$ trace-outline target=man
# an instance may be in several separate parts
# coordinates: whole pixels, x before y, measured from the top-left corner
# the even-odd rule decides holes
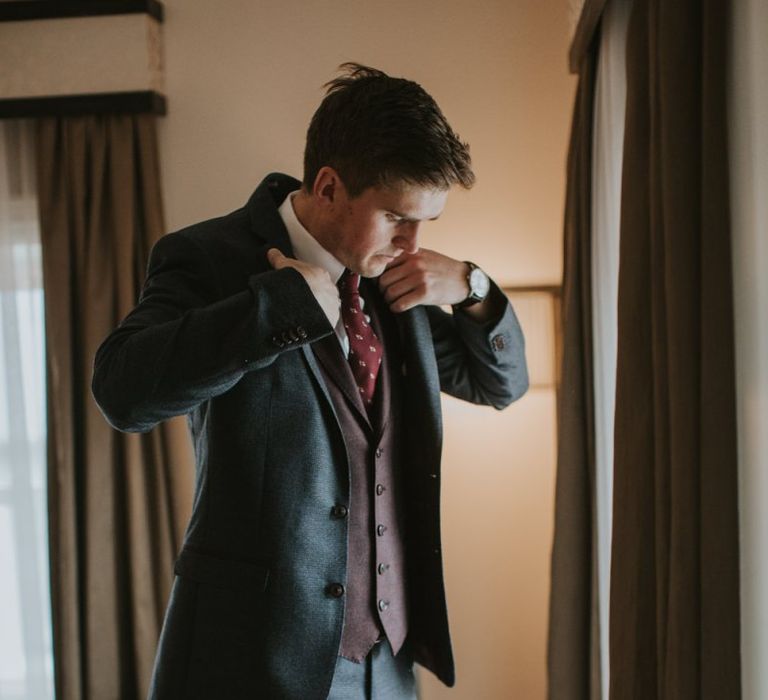
[[[449,687],[455,682],[443,586],[439,521],[440,389],[466,400],[502,408],[525,393],[527,380],[522,334],[506,297],[476,266],[418,247],[420,224],[439,218],[450,186],[474,184],[467,147],[459,141],[432,98],[419,85],[355,64],[345,64],[314,116],[308,131],[303,184],[283,174],[268,175],[241,210],[163,237],[154,247],[139,304],[101,346],[95,361],[93,392],[110,423],[120,430],[143,431],[171,416],[187,413],[196,451],[196,493],[159,644],[150,696],[158,700],[267,698],[291,700],[415,698],[414,660],[433,671]],[[453,304],[452,315],[438,308]]]

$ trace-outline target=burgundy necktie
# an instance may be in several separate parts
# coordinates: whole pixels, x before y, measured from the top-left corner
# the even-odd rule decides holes
[[[367,321],[361,307],[361,298],[359,292],[360,275],[346,270],[338,282],[341,304],[341,315],[349,341],[350,350],[348,359],[364,404],[368,409],[372,405],[377,377],[382,360],[382,344]]]

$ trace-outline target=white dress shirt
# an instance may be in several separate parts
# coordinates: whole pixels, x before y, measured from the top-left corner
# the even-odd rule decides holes
[[[321,268],[328,272],[332,280],[336,285],[346,268],[311,235],[301,223],[296,215],[292,200],[299,191],[298,189],[287,196],[278,211],[286,228],[296,259]],[[341,315],[334,329],[346,357],[349,357],[349,342]],[[361,308],[364,307],[364,299],[360,296]],[[370,324],[370,317],[366,315],[366,321]]]

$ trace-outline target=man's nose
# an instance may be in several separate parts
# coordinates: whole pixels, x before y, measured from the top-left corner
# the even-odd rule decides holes
[[[419,247],[418,242],[418,235],[420,222],[410,222],[403,227],[393,241],[397,247],[402,249],[404,252],[412,254],[418,252]]]

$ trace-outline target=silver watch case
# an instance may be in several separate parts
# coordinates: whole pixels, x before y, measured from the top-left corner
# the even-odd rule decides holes
[[[470,290],[469,294],[465,300],[456,305],[456,308],[464,308],[483,301],[487,296],[490,290],[490,280],[487,274],[476,265],[469,261],[465,261],[470,268],[467,276],[467,280]]]

